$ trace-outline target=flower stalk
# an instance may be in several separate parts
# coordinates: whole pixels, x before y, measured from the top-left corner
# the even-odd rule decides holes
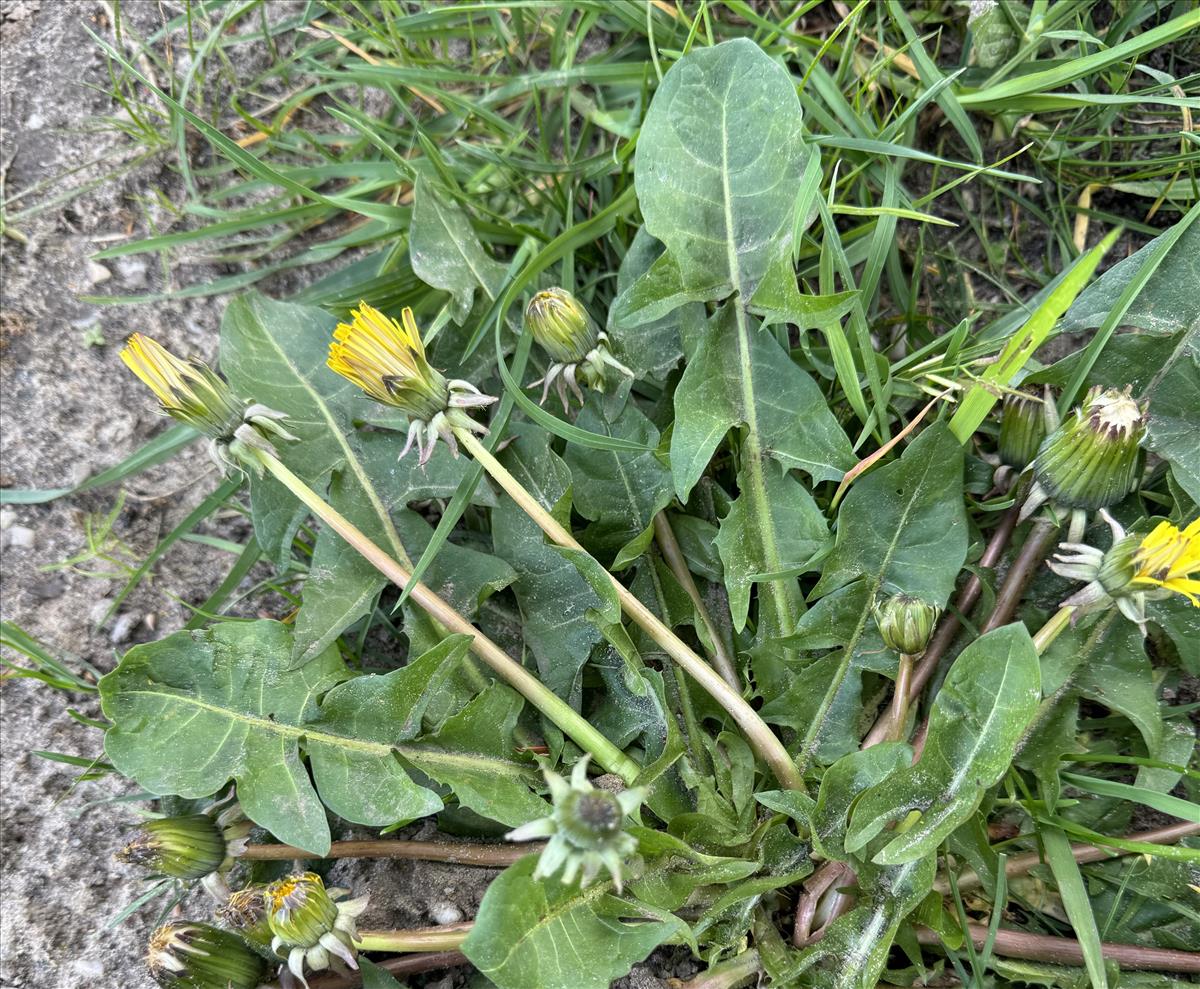
[[[455,950],[460,947],[472,929],[473,921],[436,927],[401,930],[362,931],[359,935],[359,951],[406,953]]]
[[[608,574],[623,611],[712,697],[738,724],[750,745],[769,766],[782,786],[789,789],[804,789],[803,778],[783,744],[736,689],[731,687],[711,666],[680,639],[612,575]],[[574,538],[511,474],[474,435],[467,431],[459,431],[457,437],[463,447],[546,534],[558,545],[586,552]]]
[[[723,637],[713,621],[685,560],[664,509],[654,516],[653,523],[656,541],[666,563],[688,596],[711,644],[712,652],[710,659],[712,665],[732,689],[741,692],[741,683],[735,662],[730,654]]]
[[[632,783],[640,772],[640,767],[520,664],[513,659],[425,584],[416,582],[409,592],[412,599],[448,631],[471,636],[471,650],[486,664],[586,752],[590,752],[605,769],[618,775],[628,783]],[[316,515],[391,581],[403,590],[411,584],[411,574],[381,549],[273,455],[259,449],[256,454],[259,463]]]

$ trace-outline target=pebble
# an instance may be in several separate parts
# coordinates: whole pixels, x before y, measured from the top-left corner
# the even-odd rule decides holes
[[[46,126],[46,120],[40,113],[34,112],[29,115],[25,122],[25,129],[28,131],[36,131],[42,129]]]
[[[72,967],[75,973],[82,979],[87,979],[91,980],[98,979],[104,976],[105,970],[103,964],[99,961],[95,959],[78,959],[73,963]]]
[[[3,543],[6,547],[30,549],[35,545],[36,537],[35,531],[27,526],[13,524],[4,530]]]
[[[430,905],[430,915],[435,924],[442,926],[459,923],[464,919],[461,910],[454,904],[448,901],[437,901]]]
[[[124,612],[116,617],[109,634],[109,640],[112,645],[119,645],[128,640],[140,620],[141,616],[133,612]]]
[[[13,509],[6,507],[0,510],[0,530],[6,530],[14,524],[17,518],[16,513]]]
[[[108,598],[101,598],[94,603],[89,612],[89,619],[92,625],[99,625],[104,618],[112,604],[112,600]]]
[[[118,273],[130,288],[144,286],[147,281],[147,264],[142,258],[122,258],[116,262]]]
[[[31,594],[39,600],[46,601],[55,599],[62,596],[67,589],[67,579],[61,574],[45,580],[34,582],[29,588]]]
[[[93,261],[89,261],[87,265],[87,277],[90,284],[94,286],[107,281],[112,278],[112,272],[106,267],[98,262]]]

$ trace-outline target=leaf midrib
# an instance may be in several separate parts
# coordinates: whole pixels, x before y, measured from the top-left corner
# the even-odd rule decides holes
[[[432,749],[419,746],[373,742],[325,732],[306,726],[298,726],[243,712],[236,711],[189,696],[168,692],[139,689],[122,691],[122,697],[148,697],[191,706],[253,729],[299,740],[303,739],[309,744],[321,744],[371,755],[380,759],[395,752],[418,764],[422,761],[437,762],[453,766],[478,768],[484,763],[509,776],[524,777],[531,774],[525,768],[498,757],[476,754],[453,753],[443,749]]]
[[[763,448],[760,440],[750,355],[749,332],[742,303],[743,293],[740,259],[735,245],[732,194],[729,178],[728,88],[722,100],[721,139],[722,158],[721,169],[727,262],[734,293],[732,301],[736,322],[737,342],[743,410],[747,432],[742,468],[745,472],[752,513],[757,520],[766,571],[772,573],[783,570],[774,518],[771,513],[762,471]],[[792,609],[785,590],[778,581],[768,581],[760,590],[771,610],[776,633],[785,636],[792,631]]]

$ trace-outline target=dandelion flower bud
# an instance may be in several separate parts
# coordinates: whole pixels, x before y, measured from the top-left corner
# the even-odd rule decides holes
[[[398,323],[365,302],[360,302],[359,309],[351,311],[352,321],[337,325],[327,361],[329,368],[346,378],[376,401],[402,410],[410,416],[410,427],[401,458],[416,444],[421,465],[427,462],[440,435],[457,455],[454,429],[466,429],[484,436],[488,431],[462,410],[486,406],[496,401],[464,380],[449,380],[429,364],[412,309],[405,307]]]
[[[554,360],[564,363],[579,363],[597,345],[599,334],[595,324],[578,300],[566,290],[557,287],[541,291],[534,295],[525,312],[525,321],[535,339]]]
[[[147,962],[151,974],[158,984],[169,989],[254,989],[269,979],[267,961],[236,934],[202,923],[183,922],[167,924],[158,928],[150,938]]]
[[[546,400],[551,385],[555,385],[564,409],[568,409],[567,388],[582,402],[583,398],[578,379],[581,375],[589,387],[603,389],[606,369],[611,367],[632,378],[632,372],[612,356],[608,348],[608,337],[596,325],[579,301],[564,289],[555,287],[536,293],[526,308],[525,322],[535,339],[553,360],[544,378],[531,383],[530,387],[543,384],[542,403]]]
[[[1175,593],[1185,596],[1194,606],[1200,607],[1200,560],[1200,518],[1194,520],[1182,530],[1163,520],[1145,537],[1131,536],[1106,512],[1101,512],[1112,532],[1113,542],[1107,552],[1082,543],[1063,543],[1048,566],[1064,578],[1088,582],[1082,589],[1066,599],[1062,604],[1076,608],[1075,617],[1106,608],[1115,603],[1121,613],[1144,628],[1146,601],[1164,599]]]
[[[1096,387],[1091,390],[1085,400],[1042,444],[1033,465],[1035,483],[1021,513],[1024,519],[1048,500],[1061,507],[1089,511],[1113,505],[1133,491],[1137,484],[1141,464],[1140,445],[1146,426],[1145,410],[1131,395],[1131,390],[1120,391]]]
[[[156,394],[163,412],[209,436],[209,454],[225,470],[249,469],[261,475],[262,467],[257,458],[258,453],[274,454],[273,440],[295,440],[281,425],[286,416],[263,405],[237,398],[223,379],[198,360],[185,361],[173,355],[154,340],[141,334],[133,334],[121,352],[122,361]]]
[[[999,439],[999,455],[1002,463],[1019,471],[1033,461],[1048,431],[1048,413],[1053,407],[1041,399],[1022,393],[1011,393],[1005,396],[1002,409]]]
[[[132,839],[116,856],[122,861],[140,866],[155,874],[186,880],[200,879],[222,868],[229,861],[226,841],[221,829],[213,818],[205,814],[147,820],[141,824]]]
[[[935,628],[941,609],[916,597],[903,594],[897,594],[874,606],[874,617],[886,647],[907,655],[918,655],[924,652]]]
[[[321,971],[331,967],[336,970],[357,969],[355,942],[358,938],[355,920],[367,906],[368,896],[337,902],[348,894],[347,889],[327,888],[315,872],[289,875],[269,885],[264,893],[269,927],[274,935],[271,944],[272,951],[287,959],[288,971],[305,985],[304,970]]]
[[[554,809],[552,815],[525,824],[505,836],[512,841],[525,841],[546,837],[551,838],[539,858],[533,875],[534,879],[551,876],[562,870],[561,882],[570,886],[581,873],[581,884],[587,886],[603,866],[608,870],[619,893],[622,887],[622,868],[625,860],[637,850],[637,840],[623,829],[625,819],[641,805],[644,795],[642,788],[627,789],[617,795],[594,787],[588,779],[586,772],[589,757],[585,756],[574,766],[569,783],[551,770],[543,771],[551,792]]]

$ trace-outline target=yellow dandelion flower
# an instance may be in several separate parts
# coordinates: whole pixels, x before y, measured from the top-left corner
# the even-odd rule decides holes
[[[249,467],[257,472],[262,470],[254,452],[274,453],[269,437],[295,440],[280,424],[286,416],[263,405],[244,401],[235,396],[226,382],[201,361],[179,359],[151,338],[135,333],[127,342],[120,355],[122,360],[154,393],[165,413],[205,434],[210,439],[210,454],[225,469]]]
[[[1165,520],[1143,539],[1134,554],[1134,583],[1155,586],[1184,595],[1196,606],[1200,608],[1200,580],[1191,576],[1200,572],[1200,517],[1181,530]]]
[[[403,308],[399,323],[365,302],[360,302],[359,308],[351,311],[351,322],[337,325],[330,347],[327,364],[330,369],[349,380],[375,401],[401,409],[409,414],[412,422],[402,456],[416,443],[422,465],[427,461],[440,435],[456,453],[454,429],[466,429],[486,435],[486,430],[460,410],[491,404],[496,399],[482,394],[472,384],[459,380],[448,380],[428,362],[422,340],[411,309]]]
[[[420,334],[411,309],[406,307],[399,323],[363,301],[358,309],[352,311],[352,322],[338,324],[331,344],[327,363],[330,368],[356,385],[376,401],[401,408],[426,420],[447,406],[446,382],[443,376],[428,364]]]

